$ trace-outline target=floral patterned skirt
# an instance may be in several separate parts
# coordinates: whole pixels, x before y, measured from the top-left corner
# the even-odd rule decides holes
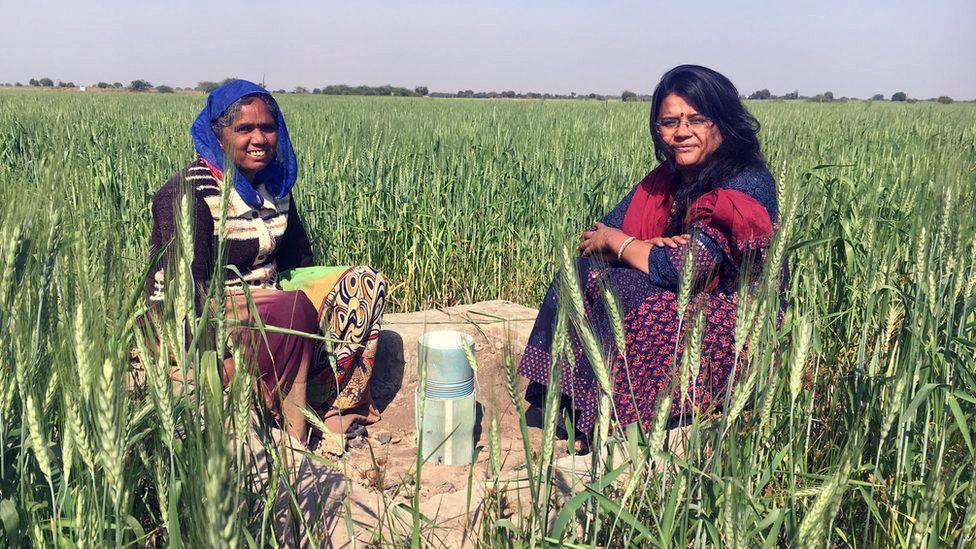
[[[612,389],[613,419],[622,426],[637,421],[646,430],[650,429],[655,405],[662,391],[672,394],[672,419],[721,405],[735,361],[734,334],[737,296],[733,293],[710,292],[693,295],[680,323],[678,315],[678,298],[675,292],[651,285],[646,274],[631,268],[614,267],[585,258],[578,258],[577,263],[587,322],[595,334],[602,350]],[[560,392],[576,418],[576,428],[584,434],[591,433],[597,419],[599,388],[592,366],[583,352],[578,336],[573,329],[569,342],[574,361],[560,359],[555,366],[561,369]],[[553,280],[547,292],[520,363],[519,372],[531,382],[526,398],[535,405],[549,382],[552,365],[551,349],[558,309],[557,281]],[[702,314],[700,364],[690,366],[686,398],[682,399],[679,375],[686,337],[699,315]],[[622,354],[617,347],[601,292],[605,285],[618,297],[623,322],[625,350]]]

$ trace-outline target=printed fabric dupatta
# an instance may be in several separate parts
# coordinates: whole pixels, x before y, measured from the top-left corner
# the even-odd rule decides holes
[[[623,232],[640,240],[645,240],[662,236],[667,225],[671,207],[673,202],[674,179],[667,165],[661,164],[653,170],[638,184],[624,217],[622,228]]]
[[[688,228],[707,226],[722,233],[734,252],[760,248],[768,245],[773,231],[773,222],[768,211],[752,197],[738,190],[719,187],[699,196],[689,205],[684,224]],[[628,235],[643,240],[662,236],[667,225],[673,203],[675,180],[668,167],[662,164],[649,173],[640,183],[635,191],[624,218],[622,229]]]

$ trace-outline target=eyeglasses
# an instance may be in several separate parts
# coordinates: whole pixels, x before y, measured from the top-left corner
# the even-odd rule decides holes
[[[658,120],[655,124],[661,133],[674,133],[684,123],[692,132],[698,132],[710,128],[713,122],[708,117],[697,115],[688,118],[684,121],[678,118],[665,118]]]

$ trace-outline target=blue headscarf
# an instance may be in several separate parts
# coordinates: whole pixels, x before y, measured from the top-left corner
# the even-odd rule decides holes
[[[209,95],[206,105],[194,122],[190,130],[197,154],[213,167],[223,171],[224,152],[212,128],[212,123],[218,119],[230,105],[246,95],[257,94],[265,95],[273,101],[273,96],[265,89],[251,82],[243,80],[236,80],[213,90]],[[256,174],[254,185],[264,184],[268,192],[276,199],[281,199],[288,195],[297,178],[297,161],[284,120],[279,107],[277,116],[278,132],[278,148],[271,164]],[[233,184],[236,190],[245,202],[255,208],[263,203],[263,198],[239,171],[235,171]]]

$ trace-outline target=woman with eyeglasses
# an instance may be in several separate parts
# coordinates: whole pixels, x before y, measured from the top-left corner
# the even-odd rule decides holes
[[[560,371],[560,407],[572,416],[583,451],[595,425],[601,384],[606,384],[613,397],[613,419],[622,425],[637,422],[648,432],[655,407],[671,401],[671,420],[694,413],[706,413],[722,405],[735,359],[735,330],[738,280],[756,285],[770,239],[779,222],[775,183],[760,151],[757,120],[746,110],[732,81],[712,69],[684,64],[665,73],[653,94],[649,125],[659,165],[638,183],[610,213],[581,234],[577,264],[583,311],[578,311],[593,331],[604,365],[594,369],[570,314],[559,315],[560,304],[578,309],[557,276],[545,296],[518,371],[529,380],[526,399],[542,409],[554,364]],[[686,332],[694,329],[701,318],[701,362],[689,368],[698,375],[684,384],[678,379]],[[615,329],[606,296],[613,294],[624,334]],[[692,285],[688,304],[679,303],[679,281]],[[570,333],[570,338],[555,337],[560,317]]]

